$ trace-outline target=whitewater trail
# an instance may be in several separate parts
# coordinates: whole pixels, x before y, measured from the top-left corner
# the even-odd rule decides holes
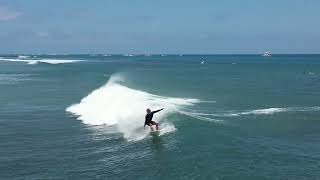
[[[207,113],[192,111],[194,112],[188,112],[187,114],[198,119],[212,121],[214,117],[237,117],[241,116],[260,115],[272,115],[280,113],[295,112],[295,113],[300,112],[311,112],[320,111],[320,106],[315,106],[311,107],[289,107],[283,108],[275,107],[263,109],[259,109],[243,111],[229,111],[214,113]]]
[[[145,115],[145,111],[148,107],[152,110],[156,110],[164,107],[165,109],[154,116],[154,120],[160,122],[161,128],[161,135],[167,133],[175,131],[176,129],[172,123],[167,118],[169,114],[184,112],[184,107],[188,107],[200,102],[198,99],[178,98],[168,97],[155,95],[139,90],[128,88],[120,83],[125,79],[120,75],[113,75],[105,85],[95,90],[85,97],[79,103],[72,105],[65,110],[77,116],[83,123],[91,125],[112,125],[116,126],[119,132],[128,140],[139,140],[148,136],[149,132],[149,128],[143,129]]]

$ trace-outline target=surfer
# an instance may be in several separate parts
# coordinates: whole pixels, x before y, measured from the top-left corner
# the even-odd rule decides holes
[[[156,125],[156,130],[159,130],[159,124],[153,121],[152,122],[153,114],[163,110],[163,108],[155,111],[151,111],[149,108],[145,111],[147,111],[147,113],[145,117],[144,129],[146,125],[150,126],[152,132],[153,130],[154,132],[153,125]]]

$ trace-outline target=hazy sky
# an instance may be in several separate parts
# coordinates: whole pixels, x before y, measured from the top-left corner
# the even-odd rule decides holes
[[[0,53],[213,53],[261,53],[267,50],[273,53],[320,53],[320,0],[314,0],[196,0],[191,1],[187,0],[0,0]]]

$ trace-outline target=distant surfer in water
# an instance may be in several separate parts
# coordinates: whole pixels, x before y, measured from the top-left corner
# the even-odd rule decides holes
[[[149,108],[145,111],[147,111],[147,113],[145,117],[145,120],[144,129],[146,125],[150,126],[151,130],[154,131],[153,126],[154,125],[156,125],[156,130],[159,130],[159,124],[153,121],[152,122],[153,114],[163,110],[163,108],[155,111],[151,111]]]

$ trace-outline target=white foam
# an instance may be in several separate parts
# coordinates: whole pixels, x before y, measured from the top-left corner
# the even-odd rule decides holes
[[[14,59],[0,58],[0,60],[5,61],[19,62],[23,62],[33,65],[31,64],[36,64],[40,62],[41,63],[56,64],[73,63],[82,61],[84,60],[72,60],[56,59]]]
[[[263,114],[272,114],[281,112],[285,112],[290,110],[290,108],[268,108],[266,109],[259,109],[245,112],[239,113],[242,115],[254,114],[258,115]]]
[[[41,60],[37,60],[35,61],[44,63],[53,64],[58,64],[71,63],[80,62],[84,60],[68,60],[54,59],[43,59]]]
[[[145,114],[145,110],[148,108],[155,110],[163,107],[166,109],[154,115],[154,120],[160,122],[160,128],[162,129],[162,133],[174,132],[175,128],[166,118],[169,114],[182,111],[183,107],[191,106],[200,101],[196,99],[176,98],[155,95],[139,90],[131,89],[119,83],[124,80],[124,77],[120,75],[113,75],[107,83],[107,84],[95,90],[81,100],[82,101],[67,108],[66,111],[70,112],[78,116],[79,120],[86,124],[95,125],[115,125],[117,128],[127,140],[139,140],[149,135],[149,126],[147,130],[143,129]]]
[[[174,125],[170,123],[164,123],[162,124],[163,128],[162,126],[161,130],[159,134],[160,136],[168,133],[176,131],[176,129]]]

